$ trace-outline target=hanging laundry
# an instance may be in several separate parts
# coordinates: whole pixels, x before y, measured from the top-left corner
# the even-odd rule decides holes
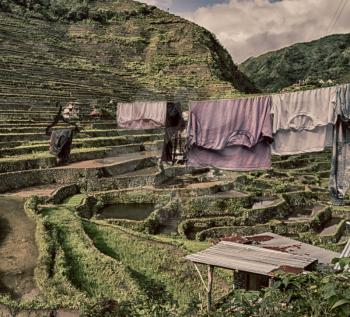
[[[272,145],[272,153],[278,155],[289,155],[322,151],[328,146],[332,146],[333,132],[333,126],[336,121],[336,87],[327,87],[327,88],[275,95],[272,96],[272,106],[274,142]]]
[[[161,161],[175,163],[177,154],[177,150],[180,149],[181,151],[181,137],[180,133],[185,127],[185,122],[182,115],[181,104],[177,103],[169,102],[167,105],[167,110],[165,126],[165,130],[163,148],[162,152]]]
[[[188,130],[188,159],[189,165],[197,167],[215,167],[223,169],[240,170],[246,170],[269,169],[271,166],[271,157],[270,144],[272,141],[272,125],[270,112],[271,104],[271,97],[267,96],[262,96],[253,98],[228,100],[192,102],[190,108]]]
[[[334,130],[334,136],[331,171],[330,178],[330,186],[329,184],[331,199],[335,204],[342,205],[346,194],[350,186],[350,84],[339,86],[337,90],[337,96],[336,100],[337,108],[337,115],[338,113],[336,124]]]
[[[73,129],[62,129],[54,131],[51,133],[50,144],[50,148],[49,150],[51,154],[57,157],[57,163],[60,164],[66,163],[68,161],[71,149],[72,142],[73,138]]]
[[[119,128],[130,129],[151,129],[163,127],[165,125],[167,109],[167,102],[135,102],[133,103],[118,103],[117,112],[117,121]]]

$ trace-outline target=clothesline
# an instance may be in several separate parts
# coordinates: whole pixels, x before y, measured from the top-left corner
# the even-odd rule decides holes
[[[189,116],[187,129],[188,151],[187,156],[189,165],[195,167],[213,167],[241,171],[262,170],[271,168],[271,155],[289,155],[322,151],[327,147],[333,146],[332,170],[330,178],[330,191],[334,200],[342,201],[350,185],[348,180],[350,176],[350,130],[347,125],[350,120],[350,83],[331,87],[327,87],[310,90],[227,99],[199,101],[190,101]],[[167,108],[168,102],[136,102],[129,104],[122,103],[118,105],[117,114],[118,125],[123,128],[138,129],[156,128],[166,125],[168,115]],[[170,134],[166,132],[168,142],[183,126],[179,124]]]
[[[350,84],[288,93],[245,98],[190,102],[188,129],[188,139],[189,145],[188,164],[195,167],[212,167],[242,171],[265,169],[271,168],[271,154],[288,155],[323,151],[327,146],[333,146],[332,170],[330,180],[330,189],[333,199],[342,202],[349,187],[350,167],[350,130],[347,125],[350,120]]]
[[[241,95],[237,95],[237,97],[224,98],[220,98],[219,100],[225,100],[244,99],[248,99],[256,97],[264,97],[280,95],[285,95],[292,94],[300,92],[311,91],[320,90],[330,88],[336,88],[344,86],[349,85],[350,83],[342,83],[344,84],[340,84],[333,86],[320,87],[311,89],[299,90],[295,91],[277,92],[251,94],[247,95],[248,94]],[[207,99],[193,100],[189,100],[189,103],[194,102],[199,102],[199,101],[203,102],[207,102],[217,100],[219,99],[218,98],[215,98],[211,99]]]

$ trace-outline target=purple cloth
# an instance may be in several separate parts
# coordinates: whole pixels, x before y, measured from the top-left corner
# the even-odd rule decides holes
[[[118,103],[117,114],[117,119],[118,127],[120,128],[137,130],[138,129],[153,129],[162,127],[165,125],[167,109],[167,102],[135,102],[133,103]]]
[[[265,96],[244,99],[192,102],[190,108],[188,131],[189,143],[189,150],[188,157],[189,165],[197,167],[211,166],[224,169],[241,170],[246,170],[269,169],[271,166],[271,154],[269,145],[272,141],[271,97]]]

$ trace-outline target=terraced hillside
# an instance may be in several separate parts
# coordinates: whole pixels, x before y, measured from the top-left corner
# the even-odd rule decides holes
[[[257,91],[248,78],[239,71],[228,53],[208,31],[183,19],[160,10],[131,0],[99,1],[21,1],[10,0],[0,2],[0,67],[2,75],[0,79],[0,101],[1,109],[28,109],[29,105],[36,107],[41,105],[48,106],[50,101],[63,100],[78,100],[88,105],[93,101],[104,105],[110,100],[158,99],[163,98],[182,100],[234,95],[240,92],[252,92]]]
[[[215,175],[206,169],[196,170],[183,166],[170,166],[161,171],[156,166],[163,135],[161,131],[129,131],[116,129],[114,121],[81,121],[84,131],[75,137],[70,164],[59,167],[55,166],[55,159],[47,153],[48,141],[43,132],[51,114],[46,110],[35,122],[23,117],[23,113],[9,112],[0,121],[1,156],[0,161],[0,205],[6,206],[5,213],[0,213],[0,253],[6,261],[0,268],[0,312],[14,317],[20,312],[29,316],[45,316],[54,312],[59,316],[157,316],[200,316],[205,309],[200,303],[204,302],[205,292],[194,268],[183,258],[186,254],[207,248],[212,243],[224,236],[274,232],[339,252],[349,237],[346,220],[350,218],[350,206],[334,206],[330,204],[327,190],[330,164],[330,152],[284,157],[274,157],[272,169],[266,172],[243,173],[227,172]],[[214,299],[217,300],[230,291],[231,273],[218,269],[215,279]],[[23,251],[30,247],[33,251],[30,259],[23,256]],[[18,247],[8,252],[10,244]],[[25,287],[20,284],[15,281],[25,281]],[[23,204],[26,199],[23,210],[17,204]]]

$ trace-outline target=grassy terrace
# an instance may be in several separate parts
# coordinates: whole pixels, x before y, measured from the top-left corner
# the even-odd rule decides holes
[[[327,202],[328,198],[323,176],[318,175],[329,168],[329,152],[319,154],[310,154],[273,159],[274,169],[268,172],[241,173],[223,176],[222,180],[206,183],[205,179],[196,183],[201,174],[185,175],[191,181],[188,186],[178,186],[165,183],[158,188],[139,188],[137,182],[148,175],[133,173],[125,189],[90,192],[68,197],[59,205],[37,205],[35,197],[26,202],[27,213],[36,220],[37,228],[36,234],[40,255],[35,277],[40,293],[33,302],[21,302],[22,307],[68,308],[77,309],[86,317],[93,311],[96,316],[107,316],[105,311],[134,316],[199,316],[206,295],[193,267],[182,258],[187,254],[207,248],[212,241],[223,235],[248,234],[271,231],[339,251],[349,235],[342,225],[342,219],[350,219],[350,207],[330,207]],[[134,202],[157,202],[159,207],[151,219],[174,213],[172,207],[180,210],[178,233],[153,235],[145,233],[143,227],[127,221],[105,220],[79,218],[76,207],[86,203],[86,198],[95,196],[97,205]],[[215,298],[219,299],[228,292],[230,283],[228,272],[216,270]],[[1,297],[0,302],[18,308],[18,303]],[[265,206],[253,207],[265,199],[269,203]],[[100,179],[101,186],[110,179]],[[296,173],[297,169],[304,169],[302,174]],[[313,164],[319,164],[316,171]],[[138,189],[132,189],[133,183]],[[90,210],[94,210],[94,206],[90,205]],[[232,190],[241,194],[233,194]]]
[[[83,127],[90,127],[96,125],[100,129],[85,129],[74,138],[70,159],[71,162],[76,162],[102,158],[106,156],[117,156],[125,153],[136,152],[140,151],[141,145],[149,149],[155,149],[158,147],[157,142],[163,140],[163,135],[160,130],[138,131],[131,132],[126,130],[110,129],[115,126],[115,122],[111,120],[107,121],[82,123]],[[32,128],[38,132],[26,133],[26,129],[21,128],[16,131],[16,121],[12,126],[15,131],[11,133],[0,133],[0,170],[2,173],[33,169],[55,167],[55,158],[48,153],[49,143],[49,138],[42,132],[37,131],[40,130],[44,131],[45,126]]]
[[[82,220],[72,212],[72,208],[81,202],[85,195],[77,195],[65,200],[61,206],[48,206],[40,207],[40,213],[34,206],[33,200],[29,200],[26,204],[26,212],[36,220],[37,228],[36,237],[39,248],[40,255],[35,277],[40,289],[40,294],[34,302],[23,303],[22,307],[42,308],[51,309],[57,307],[62,307],[80,310],[82,314],[91,314],[91,307],[95,306],[97,316],[108,316],[101,313],[107,308],[102,306],[99,312],[95,305],[105,298],[113,299],[118,302],[116,310],[123,308],[136,316],[152,316],[153,305],[160,305],[164,310],[161,315],[178,314],[187,315],[198,309],[197,304],[203,300],[205,294],[193,268],[183,257],[188,253],[206,248],[209,245],[205,242],[182,241],[168,237],[154,237],[131,231],[101,222]],[[219,283],[215,289],[215,295],[218,299],[228,291],[224,273],[219,272],[218,279]],[[8,298],[0,296],[0,303],[16,306],[16,302],[11,302]]]
[[[149,135],[125,136],[109,137],[87,138],[79,138],[73,139],[73,148],[82,148],[97,147],[116,146],[127,145],[146,142],[150,142],[163,139],[163,134],[147,134]],[[18,141],[11,141],[7,143],[3,142],[4,147],[0,151],[0,156],[10,156],[23,154],[27,154],[33,152],[43,152],[47,153],[48,147],[48,140],[43,141],[26,142]]]
[[[247,235],[270,231],[335,250],[340,251],[348,237],[344,219],[350,219],[350,208],[329,206],[327,189],[330,164],[330,152],[321,153],[273,158],[273,169],[267,172],[235,173],[226,172],[215,180],[208,179],[205,171],[194,173],[177,167],[170,169],[163,175],[150,162],[134,163],[124,168],[118,163],[110,176],[86,179],[87,174],[67,175],[69,184],[77,181],[81,194],[67,197],[61,204],[55,205],[32,198],[26,204],[26,211],[36,221],[36,238],[39,251],[39,257],[34,279],[39,291],[34,300],[15,301],[4,296],[0,296],[0,303],[14,308],[75,309],[83,316],[143,316],[199,316],[205,308],[199,304],[205,301],[205,291],[193,267],[183,259],[186,254],[204,249],[221,236],[236,234]],[[155,150],[163,136],[161,131],[131,133],[105,126],[115,124],[112,120],[98,123],[83,123],[94,137],[82,135],[75,139],[70,162],[75,162],[107,157],[122,155],[129,160],[139,153],[141,144],[149,150]],[[47,153],[48,140],[31,141],[10,139],[6,148],[0,149],[0,172],[14,171],[15,176],[31,168],[29,178],[41,177],[39,172],[55,166],[55,158]],[[126,203],[151,203],[156,203],[155,209],[145,220],[139,221],[120,219],[99,219],[97,215],[99,209],[110,204]],[[232,275],[227,272],[217,269],[214,295],[216,300],[229,292]],[[169,233],[161,233],[161,227],[176,219],[176,230]],[[25,128],[17,131],[21,136]],[[51,184],[51,176],[45,174]]]

